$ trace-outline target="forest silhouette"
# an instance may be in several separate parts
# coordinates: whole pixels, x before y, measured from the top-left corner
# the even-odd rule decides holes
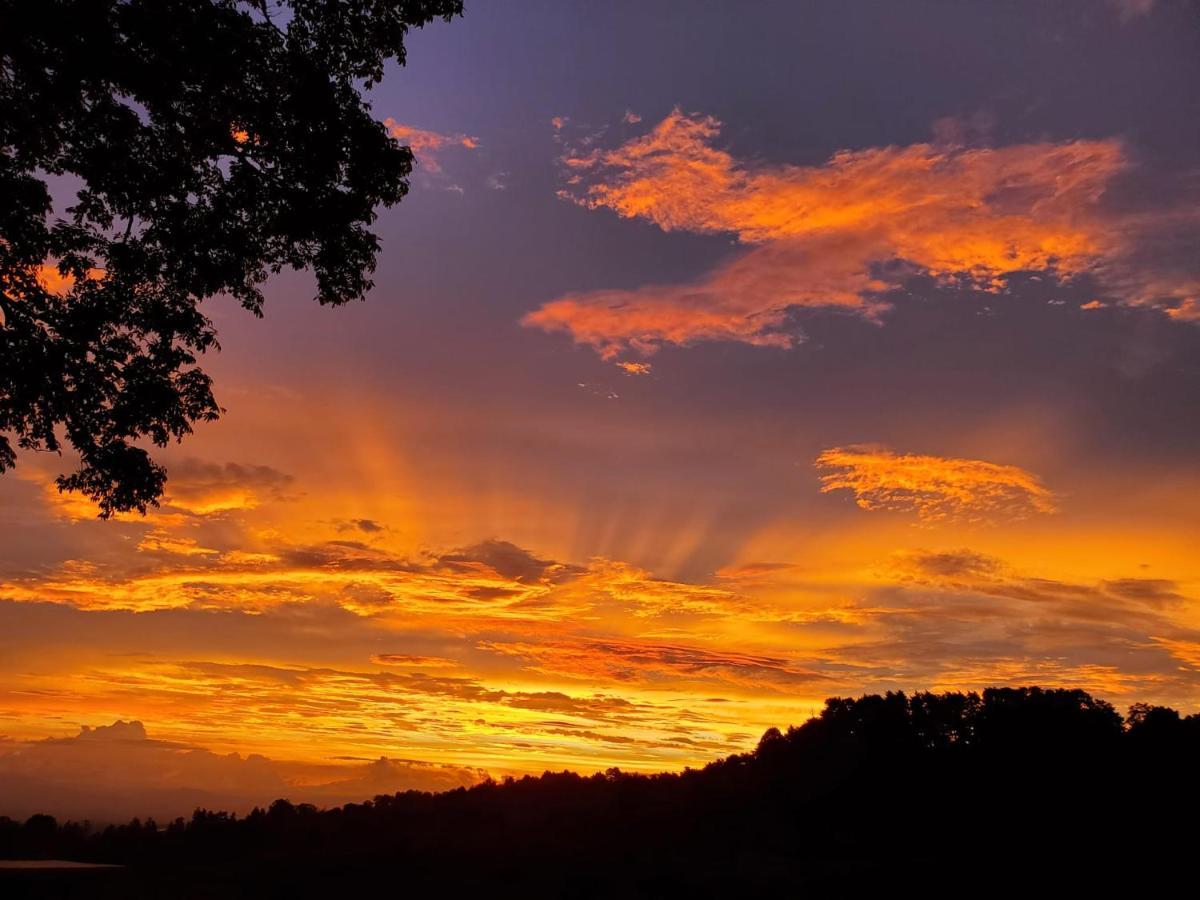
[[[647,775],[609,771],[588,776],[566,772],[492,782],[439,794],[408,792],[326,810],[281,799],[244,817],[202,809],[166,825],[144,820],[100,829],[39,815],[23,823],[0,818],[0,857],[67,859],[120,864],[126,868],[96,872],[7,874],[5,896],[178,897],[282,897],[344,895],[619,897],[791,895],[913,889],[940,894],[987,894],[995,890],[1125,888],[1144,891],[1184,876],[1195,846],[1191,816],[1200,793],[1195,764],[1200,755],[1200,715],[1183,716],[1168,707],[1137,704],[1123,718],[1111,705],[1078,689],[991,688],[981,693],[895,693],[828,699],[821,714],[798,727],[767,731],[754,751],[722,758],[699,770]]]

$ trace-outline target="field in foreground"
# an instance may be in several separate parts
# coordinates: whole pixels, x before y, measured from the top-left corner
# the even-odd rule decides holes
[[[1124,718],[1109,705],[1077,690],[998,688],[975,694],[892,694],[828,700],[821,716],[786,732],[768,731],[755,751],[722,759],[700,770],[658,775],[552,773],[439,794],[405,793],[324,811],[281,801],[242,818],[205,810],[167,825],[138,821],[100,831],[36,816],[23,824],[0,818],[0,859],[63,859],[122,864],[121,870],[0,871],[0,889],[8,897],[303,897],[328,895],[598,897],[842,895],[913,888],[936,894],[978,894],[1007,889],[1124,887],[1145,892],[1191,876],[1198,831],[1194,813],[1200,794],[1200,714],[1184,717],[1166,707],[1134,706]]]

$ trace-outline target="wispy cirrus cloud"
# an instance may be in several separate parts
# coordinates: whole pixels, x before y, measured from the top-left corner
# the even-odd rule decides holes
[[[1118,139],[1031,143],[993,148],[931,143],[840,151],[818,166],[747,164],[715,145],[721,125],[714,117],[684,113],[677,108],[647,134],[610,150],[583,148],[560,158],[568,180],[559,196],[588,208],[614,210],[620,217],[649,221],[665,231],[734,235],[749,250],[692,282],[563,295],[524,316],[526,326],[565,333],[610,359],[628,348],[648,355],[663,345],[722,340],[787,349],[801,339],[789,320],[797,308],[838,309],[877,321],[890,306],[884,294],[916,271],[948,284],[998,292],[1013,273],[1038,270],[1067,280],[1087,273],[1103,280],[1128,304],[1160,306],[1179,319],[1194,316],[1200,279],[1186,271],[1157,272],[1139,253],[1141,246],[1165,228],[1166,213],[1117,213],[1103,206],[1105,190],[1132,166],[1126,149]],[[1193,210],[1176,214],[1195,222]]]
[[[885,283],[860,270],[856,261],[848,264],[840,248],[822,241],[811,244],[775,243],[760,247],[722,266],[698,282],[680,285],[653,285],[633,290],[599,291],[561,296],[523,317],[523,324],[546,331],[568,333],[576,343],[590,345],[607,361],[631,350],[648,356],[667,344],[686,346],[701,341],[734,341],[761,347],[791,348],[800,340],[796,332],[787,328],[792,310],[804,307],[842,308],[874,319],[887,305],[872,295],[887,288]]]
[[[398,122],[390,117],[383,121],[390,135],[398,140],[401,144],[410,148],[418,163],[427,172],[435,174],[442,171],[440,159],[445,150],[455,148],[472,150],[478,148],[480,139],[461,133],[444,133],[421,128]]]
[[[580,639],[571,641],[513,642],[485,642],[484,649],[523,659],[532,671],[587,681],[597,680],[623,682],[668,681],[672,683],[695,681],[780,691],[813,690],[815,683],[825,680],[826,676],[796,664],[784,657],[743,653],[654,640]]]
[[[914,550],[894,554],[882,568],[887,577],[899,585],[927,587],[949,592],[972,593],[1055,610],[1064,619],[1088,620],[1122,625],[1156,623],[1156,627],[1165,631],[1175,630],[1165,615],[1185,608],[1190,601],[1181,591],[1181,585],[1172,579],[1128,576],[1091,582],[1072,581],[1030,574],[1000,559],[966,549],[935,551]]]
[[[390,653],[374,654],[370,660],[379,665],[404,667],[421,669],[438,668],[456,668],[459,664],[453,660],[440,657],[423,656],[411,654]]]
[[[1054,512],[1056,508],[1054,496],[1035,475],[1019,467],[978,460],[915,454],[898,454],[884,446],[857,445],[827,449],[816,458],[815,465],[821,472],[822,493],[849,490],[861,509],[911,512],[924,522],[951,519],[1009,519]]]

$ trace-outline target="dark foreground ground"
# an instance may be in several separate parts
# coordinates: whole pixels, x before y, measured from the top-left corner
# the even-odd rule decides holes
[[[166,826],[141,822],[97,832],[39,817],[23,824],[0,820],[0,858],[68,858],[122,864],[121,870],[0,871],[0,894],[6,898],[481,896],[612,898],[892,895],[902,891],[939,896],[1127,891],[1138,896],[1193,896],[1200,859],[1200,718],[1159,707],[1135,707],[1124,720],[1111,707],[1080,692],[1029,689],[991,689],[982,695],[924,694],[830,700],[821,716],[786,733],[768,732],[755,752],[726,758],[698,771],[658,776],[552,774],[435,795],[404,793],[327,811],[281,802],[241,819],[205,811]]]

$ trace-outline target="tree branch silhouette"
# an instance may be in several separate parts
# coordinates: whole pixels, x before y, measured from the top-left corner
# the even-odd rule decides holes
[[[16,465],[16,449],[59,451],[67,443],[79,453],[79,469],[58,479],[59,490],[80,491],[98,503],[101,517],[157,504],[167,475],[144,447],[178,441],[222,412],[198,359],[218,344],[211,319],[200,309],[203,301],[224,294],[261,317],[264,281],[286,267],[314,273],[318,303],[337,306],[366,295],[380,245],[370,229],[378,207],[397,204],[407,192],[413,157],[373,117],[361,92],[381,79],[386,61],[404,62],[408,29],[461,14],[462,0],[288,0],[271,7],[257,0],[0,0],[0,404],[0,473]],[[73,206],[56,210],[53,195],[77,190]]]

